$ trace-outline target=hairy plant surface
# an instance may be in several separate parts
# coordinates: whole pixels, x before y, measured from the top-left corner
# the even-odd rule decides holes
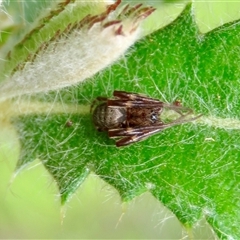
[[[181,222],[187,226],[191,226],[204,215],[219,237],[226,238],[237,238],[240,234],[239,226],[240,192],[240,178],[239,151],[240,147],[239,112],[240,73],[239,69],[240,51],[239,47],[240,29],[239,21],[228,23],[205,34],[199,33],[194,17],[191,5],[187,5],[184,11],[174,22],[139,41],[130,49],[127,55],[110,67],[81,84],[54,92],[36,95],[30,99],[21,97],[19,101],[15,102],[22,111],[32,113],[16,117],[14,121],[19,133],[21,146],[21,154],[17,167],[18,171],[35,159],[40,159],[46,168],[55,180],[59,188],[62,205],[66,202],[92,171],[118,190],[123,200],[128,201],[144,192],[149,191],[175,213]],[[193,108],[196,114],[202,113],[204,116],[196,122],[170,128],[141,142],[120,149],[115,147],[115,141],[108,138],[106,134],[95,130],[89,110],[92,102],[97,96],[104,96],[111,97],[114,89],[132,92],[142,93],[165,102],[180,100],[183,106]],[[51,72],[55,69],[53,65],[48,81],[53,81],[56,85],[58,79],[51,79]]]

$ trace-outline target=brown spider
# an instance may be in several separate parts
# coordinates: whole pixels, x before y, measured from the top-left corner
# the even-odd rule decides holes
[[[200,115],[186,119],[193,111],[191,109],[181,106],[179,102],[168,104],[146,96],[134,93],[122,91],[114,91],[113,94],[114,98],[110,99],[105,97],[97,97],[91,106],[91,113],[93,113],[93,121],[96,128],[100,131],[107,131],[110,138],[121,138],[115,142],[117,147],[128,145],[142,140],[165,129],[176,125],[193,121],[203,115]],[[180,115],[178,118],[168,123],[164,123],[160,118],[163,109],[173,110]],[[101,102],[97,106],[96,102]]]

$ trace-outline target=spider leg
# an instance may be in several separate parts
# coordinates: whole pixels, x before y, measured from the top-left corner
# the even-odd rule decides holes
[[[127,107],[144,108],[142,107],[148,108],[152,108],[156,107],[159,108],[163,107],[163,102],[157,101],[159,102],[153,102],[155,103],[141,101],[135,100],[131,100],[113,99],[109,99],[107,102],[108,106],[111,107]]]
[[[113,96],[122,100],[138,101],[142,101],[150,103],[159,103],[159,100],[158,99],[154,99],[143,95],[130,92],[120,91],[116,90],[113,92]]]
[[[109,129],[108,132],[108,136],[111,138],[123,136],[133,136],[137,134],[143,134],[144,132],[144,130],[149,130],[145,128],[148,128],[146,127],[138,127],[132,128],[128,127],[130,128],[125,128]]]
[[[138,94],[134,93],[130,93],[123,91],[116,91],[116,89],[113,93],[113,97],[114,95],[115,99],[110,99],[107,101],[109,107],[135,107],[140,108],[144,107],[149,108],[157,107],[161,107],[163,106],[163,102],[159,101],[159,100],[147,97],[146,97],[143,95]]]
[[[190,108],[184,107],[174,104],[169,104],[162,102],[157,99],[150,98],[143,95],[130,92],[120,91],[115,90],[113,93],[114,99],[108,99],[107,103],[109,107],[133,107],[140,108],[147,107],[145,108],[164,107],[173,110],[183,116],[182,111],[186,111],[192,114],[192,110]]]
[[[141,141],[149,137],[149,136],[154,134],[164,129],[157,129],[157,131],[153,132],[147,132],[139,134],[138,134],[131,136],[124,137],[117,141],[116,142],[116,146],[119,147],[129,145],[136,142]]]
[[[184,116],[183,111],[189,112],[187,113],[190,114],[194,111],[192,109],[174,104],[169,104],[162,102],[157,99],[150,98],[143,95],[130,92],[121,91],[115,90],[112,95],[116,98],[114,99],[108,99],[107,103],[109,107],[132,107],[141,108],[145,107],[147,108],[162,107],[167,108],[171,110],[173,110],[179,114],[179,115]]]
[[[138,141],[140,140],[138,139],[144,136],[140,135],[133,135],[135,136],[131,136],[125,137],[121,139],[116,142],[116,146],[119,147],[129,145]]]

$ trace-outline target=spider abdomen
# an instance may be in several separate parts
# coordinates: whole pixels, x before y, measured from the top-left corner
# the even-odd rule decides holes
[[[102,103],[95,108],[93,114],[93,121],[98,130],[103,131],[114,128],[119,128],[126,120],[126,112],[125,108],[117,108],[109,107],[108,108],[107,103]]]

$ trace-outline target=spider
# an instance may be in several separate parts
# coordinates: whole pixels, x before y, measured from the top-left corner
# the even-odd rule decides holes
[[[93,101],[90,112],[93,114],[93,122],[98,131],[107,131],[109,138],[119,138],[116,142],[117,147],[125,146],[145,139],[152,135],[157,133],[165,129],[176,125],[193,121],[202,116],[200,115],[186,119],[193,111],[192,109],[181,106],[179,100],[172,104],[165,103],[158,100],[140,94],[129,92],[115,90],[113,93],[114,98],[98,97]],[[171,122],[165,123],[161,120],[160,116],[164,108],[167,109],[172,110],[179,114],[179,117]]]

